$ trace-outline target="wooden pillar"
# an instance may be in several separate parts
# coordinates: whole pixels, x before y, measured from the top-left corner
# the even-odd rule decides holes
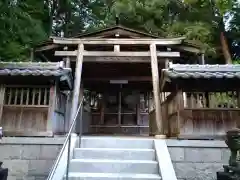
[[[78,108],[79,102],[80,89],[81,83],[82,68],[83,60],[83,56],[84,46],[83,44],[79,44],[78,47],[78,51],[76,61],[75,75],[74,84],[74,88],[72,100],[72,105],[71,112],[70,125],[73,120],[76,114]]]
[[[68,56],[64,58],[63,59],[63,60],[65,64],[66,68],[70,68],[71,67],[70,62],[70,57]],[[68,48],[66,45],[64,48],[64,51],[67,51],[68,49]]]
[[[69,122],[70,112],[71,106],[70,108],[71,104],[71,91],[67,91],[66,94],[66,100],[65,111],[64,126],[64,132],[67,133],[69,129]]]
[[[187,96],[186,92],[183,92],[183,98],[184,108],[187,108],[188,105],[187,100]]]
[[[240,91],[238,88],[236,92],[237,98],[237,109],[240,109]],[[240,124],[239,120],[236,120],[236,128],[240,128]]]
[[[57,85],[55,82],[54,85],[52,85],[50,89],[49,104],[48,117],[47,122],[47,126],[46,128],[47,132],[53,133],[55,129],[54,130],[54,125],[56,125],[56,121],[55,110],[56,106],[57,90]]]
[[[105,96],[103,95],[100,101],[100,106],[101,104],[100,111],[100,125],[104,125],[105,110],[105,98],[104,100]]]
[[[184,109],[185,105],[184,102],[183,91],[177,87],[176,89],[177,93],[176,95],[177,97],[177,134],[180,135],[181,135],[181,127],[182,117],[179,115],[181,115],[180,112]]]
[[[169,61],[168,57],[165,61],[165,68],[166,70],[169,66],[170,59]],[[167,48],[167,51],[170,52],[171,52],[171,48]]]
[[[237,105],[239,109],[240,107],[240,91],[238,89],[237,91]]]
[[[5,94],[5,89],[4,85],[0,85],[0,128],[1,126],[2,117],[3,109]]]
[[[80,102],[84,96],[84,88],[82,83],[81,82],[80,87],[79,100],[79,104]]]
[[[87,123],[83,122],[84,121],[86,120],[84,119],[83,118],[81,123],[80,118],[84,117],[83,116],[84,109],[83,108],[80,110],[82,114],[80,117],[80,115],[78,116],[79,120],[77,120],[75,130],[76,133],[80,133],[83,132],[83,128],[85,128],[85,124]],[[84,96],[84,88],[82,82],[80,86],[79,97],[79,103],[81,102]],[[78,105],[77,108],[79,107]],[[70,123],[69,126],[71,125]]]
[[[71,93],[72,92],[68,91],[66,92],[67,96],[66,102],[67,101],[65,106],[66,110],[65,113],[65,117],[70,117],[69,114],[69,109],[71,105],[69,101],[71,96],[70,97]],[[69,118],[65,118],[64,121],[64,132],[66,132],[67,133],[69,129],[70,125],[69,124],[70,122]],[[66,68],[71,68],[70,61],[70,57],[68,56],[66,57],[64,57],[63,60]],[[69,50],[68,49],[68,46],[66,46],[62,49],[65,51]]]
[[[122,113],[122,84],[120,84],[120,89],[118,95],[118,126],[121,126],[122,122],[122,115],[121,117]]]
[[[205,57],[204,53],[201,53],[200,60],[200,64],[205,64]]]
[[[32,63],[34,60],[34,49],[32,47],[30,50],[30,59]]]
[[[66,59],[66,63],[64,64],[66,64],[66,68],[71,68],[70,59],[68,56]]]
[[[114,52],[120,52],[120,45],[114,45]]]
[[[156,122],[157,128],[158,130],[157,135],[163,135],[163,126],[161,110],[160,97],[160,91],[159,76],[158,63],[156,51],[156,46],[155,44],[151,44],[150,46],[151,58],[151,67],[152,75],[153,91],[155,104]]]

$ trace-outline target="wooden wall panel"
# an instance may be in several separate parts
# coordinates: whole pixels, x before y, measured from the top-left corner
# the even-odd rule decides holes
[[[212,138],[225,135],[226,131],[230,130],[231,128],[235,128],[237,124],[237,122],[240,116],[240,110],[222,109],[186,109],[180,113],[181,120],[180,125],[180,131],[179,136],[197,137],[203,137],[208,138],[206,137]],[[173,126],[171,121],[171,127]]]
[[[48,114],[48,108],[20,108],[4,107],[3,109],[2,120],[2,124],[4,131],[20,131],[41,132],[46,131],[47,118]]]
[[[50,97],[49,90],[50,88],[46,86],[27,86],[13,85],[11,86],[6,86],[4,92],[5,92],[4,97],[2,104],[1,122],[0,126],[2,126],[5,135],[38,136],[38,134],[44,135],[44,132],[49,135],[47,127],[49,106],[49,95]]]

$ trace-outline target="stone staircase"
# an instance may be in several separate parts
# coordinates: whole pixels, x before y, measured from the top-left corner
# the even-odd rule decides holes
[[[112,180],[122,179],[123,180],[131,180],[135,179],[144,180],[160,180],[159,167],[156,156],[156,153],[154,149],[154,141],[150,139],[139,138],[113,137],[83,137],[80,148],[74,148],[73,158],[71,161],[69,168],[69,180]]]

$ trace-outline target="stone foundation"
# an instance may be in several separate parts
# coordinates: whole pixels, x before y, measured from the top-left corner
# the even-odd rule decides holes
[[[35,138],[7,137],[0,141],[0,161],[3,161],[3,167],[9,168],[9,176],[8,180],[45,180],[60,150],[65,139],[64,137],[44,138]],[[216,172],[222,169],[223,164],[228,164],[230,153],[224,141],[212,141],[190,140],[167,140],[168,150],[169,150],[176,174],[179,180],[216,180]]]
[[[0,140],[0,161],[3,161],[3,167],[9,168],[9,173],[8,180],[45,180],[60,150],[65,139],[64,137],[44,138],[34,138],[12,137],[7,137]]]
[[[230,156],[230,152],[227,148],[224,141],[220,141],[190,140],[167,140],[167,144],[169,151],[175,170],[177,176],[179,180],[216,180],[216,172],[222,169],[223,164],[228,164],[229,156]]]

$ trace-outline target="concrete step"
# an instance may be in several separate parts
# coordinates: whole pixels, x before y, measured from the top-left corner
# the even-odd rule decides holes
[[[154,143],[153,139],[141,138],[135,138],[109,137],[90,137],[86,136],[82,138],[81,143],[81,147],[84,148],[114,148],[133,149],[153,149],[154,147]]]
[[[151,149],[126,149],[108,148],[76,148],[74,151],[74,159],[104,159],[123,160],[154,160],[156,159],[155,150]]]
[[[99,159],[72,159],[70,163],[70,172],[92,173],[123,173],[152,174],[158,174],[159,172],[158,164],[156,161],[138,160],[119,160]]]
[[[138,180],[136,179],[143,180],[161,180],[161,177],[157,174],[143,174],[121,173],[122,174],[116,173],[69,173],[69,180],[106,180],[104,179],[111,180]]]

